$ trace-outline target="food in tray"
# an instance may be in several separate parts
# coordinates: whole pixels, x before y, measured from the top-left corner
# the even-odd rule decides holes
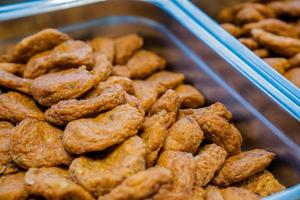
[[[116,200],[143,199],[152,200],[178,199],[203,200],[217,197],[224,200],[235,199],[251,200],[267,196],[286,189],[266,168],[275,157],[274,153],[261,149],[241,151],[242,134],[232,121],[232,113],[220,102],[205,106],[205,97],[198,89],[184,82],[185,76],[181,73],[166,71],[166,60],[154,52],[142,49],[143,38],[134,33],[116,38],[98,37],[90,41],[72,40],[70,36],[53,29],[47,29],[26,38],[16,45],[7,55],[3,55],[0,65],[0,85],[3,91],[0,95],[0,199],[29,199],[33,197],[42,197],[46,199],[81,199]],[[300,60],[297,56],[289,61],[284,58],[265,59],[284,70],[291,62],[294,66]],[[259,48],[256,40],[249,38],[242,40],[254,49]],[[258,13],[263,12],[265,6],[255,6],[249,10]],[[274,16],[268,8],[266,13],[257,18]],[[250,21],[245,18],[239,22]]]
[[[219,19],[223,28],[235,37],[239,39],[239,41],[251,50],[259,57],[264,58],[263,60],[295,85],[300,88],[300,78],[298,70],[300,67],[300,25],[300,0],[295,0],[283,1],[275,0],[268,3],[259,3],[259,1],[252,3],[250,2],[238,4],[234,6],[222,9],[219,15]]]

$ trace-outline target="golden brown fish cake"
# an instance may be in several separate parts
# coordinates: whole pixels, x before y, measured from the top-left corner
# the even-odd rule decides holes
[[[132,78],[144,78],[150,75],[156,71],[164,69],[166,65],[166,61],[162,58],[154,53],[150,51],[145,50],[141,50],[137,52],[128,60],[128,61],[126,65],[129,71],[131,79]]]
[[[300,53],[297,54],[292,57],[288,59],[288,61],[290,65],[290,67],[299,67],[300,65]]]
[[[26,65],[14,63],[4,62],[0,62],[0,70],[2,70],[13,74],[19,76],[23,76],[23,73]]]
[[[227,187],[229,188],[221,189],[220,191],[224,200],[259,200],[260,198],[256,195],[249,191],[245,189],[234,187]]]
[[[92,50],[90,46],[84,42],[77,40],[72,40],[61,43],[52,50],[40,53],[35,55],[36,56],[31,57],[26,66],[24,73],[24,77],[33,79],[37,77],[46,73],[52,69],[57,68],[57,69],[62,68],[62,69],[66,68],[77,67],[84,65],[88,67],[92,66],[94,63]]]
[[[0,70],[0,86],[5,87],[10,89],[19,91],[26,94],[31,94],[31,86],[33,82],[32,80],[24,78],[19,77],[13,74],[3,70]]]
[[[170,115],[167,111],[163,110],[159,112],[150,117],[146,117],[145,122],[144,122],[142,131],[141,136],[145,144],[146,150],[146,166],[149,167],[154,166],[159,155],[159,153],[165,142],[168,133],[167,129],[168,127],[168,123],[170,116]]]
[[[72,157],[66,152],[62,144],[62,140],[63,132],[59,129],[52,126],[46,122],[39,121],[34,119],[25,119],[17,126],[15,128],[11,136],[10,154],[11,154],[13,161],[23,168],[40,167],[46,167],[58,165],[68,165],[72,162]]]
[[[175,151],[164,151],[160,156],[157,165],[169,169],[172,173],[173,179],[172,188],[170,192],[179,193],[191,193],[194,185],[195,175],[195,167],[196,167],[194,162],[193,155],[190,153]]]
[[[55,29],[45,29],[25,38],[20,41],[12,50],[13,51],[9,53],[8,57],[10,62],[24,63],[28,61],[29,58],[36,54],[50,49],[63,42],[71,39],[68,35],[61,32]]]
[[[44,168],[30,168],[26,173],[24,180],[25,186],[29,194],[38,196],[39,197],[43,197],[50,200],[62,200],[66,199],[79,200],[95,200],[87,191],[85,191],[82,187],[71,181],[67,170],[62,169],[57,167],[52,167],[48,168],[42,167]]]
[[[259,45],[258,42],[257,42],[252,38],[239,38],[239,41],[244,45],[251,50],[254,50],[259,49]]]
[[[120,184],[123,180],[141,170],[145,170],[145,147],[141,138],[137,136],[133,136],[120,145],[111,152],[107,157],[100,159],[93,159],[82,156],[74,160],[73,161],[69,168],[70,175],[75,182],[76,182],[96,197],[103,195],[110,192],[114,188]]]
[[[112,38],[106,37],[97,37],[92,40],[91,40],[89,44],[90,44],[94,52],[103,54],[107,57],[111,64],[112,63],[113,63],[114,56],[115,52],[114,45],[114,40]]]
[[[190,85],[184,84],[181,85],[175,88],[175,90],[181,99],[182,103],[181,106],[185,108],[197,108],[203,106],[205,102],[205,98],[203,94],[198,90],[194,87]]]
[[[102,54],[98,53],[94,53],[94,65],[92,71],[91,69],[91,73],[99,77],[99,82],[100,82],[104,81],[108,79],[112,73],[112,65],[106,56]]]
[[[243,30],[239,27],[233,24],[229,23],[224,23],[220,25],[223,27],[221,28],[223,28],[229,33],[233,36],[237,38],[241,36],[243,34]]]
[[[25,191],[24,180],[25,173],[23,172],[19,172],[19,173],[8,175],[4,175],[0,176],[0,199],[3,200],[26,200],[28,196],[28,194],[26,190]]]
[[[284,186],[280,184],[278,180],[273,176],[273,174],[266,170],[264,170],[264,171],[254,175],[243,181],[237,185],[237,186],[248,190],[260,196],[261,197],[265,197],[270,195],[284,190],[285,188]]]
[[[154,86],[151,82],[142,80],[135,80],[133,81],[134,93],[135,95],[140,101],[141,106],[144,111],[145,109],[145,112],[148,112],[151,107],[155,102],[158,97],[158,95]]]
[[[217,115],[227,120],[231,120],[232,116],[231,112],[227,109],[225,105],[219,102],[217,102],[207,107],[205,107],[197,109],[180,109],[178,113],[178,117],[179,119],[183,117],[188,115],[192,115],[197,119],[198,119],[205,115],[210,114]]]
[[[227,120],[217,115],[211,114],[206,114],[206,115],[199,117],[201,118],[196,118],[196,119],[205,135],[206,138],[210,141],[222,147],[227,151],[228,155],[233,155],[239,153],[241,150],[242,138],[241,134],[238,129],[233,125],[235,124],[230,124]]]
[[[288,68],[290,68],[290,65],[287,59],[285,58],[278,58],[280,57],[276,58],[275,57],[273,58],[264,58],[263,60],[278,72],[281,74],[285,74],[284,73]]]
[[[87,99],[96,97],[102,93],[105,90],[116,85],[120,85],[127,93],[132,94],[134,93],[133,81],[131,79],[124,77],[114,76],[110,76],[106,81],[100,82],[89,91],[86,96]]]
[[[77,69],[69,69],[58,72],[43,75],[35,79],[34,80],[31,87],[32,94],[35,100],[42,105],[49,106],[57,103],[62,100],[74,99],[82,95],[98,83],[99,77],[87,71],[85,67],[81,67]]]
[[[191,200],[206,200],[206,194],[205,190],[201,187],[197,186],[194,186],[193,191],[192,197]]]
[[[201,143],[203,139],[203,133],[199,125],[195,119],[191,116],[187,116],[175,122],[170,128],[169,128],[167,137],[165,142],[164,149],[165,150],[169,150],[187,152],[194,154],[197,150]]]
[[[112,73],[114,76],[118,76],[130,78],[131,74],[130,76],[130,72],[127,66],[123,65],[116,65],[114,66],[113,67]]]
[[[216,145],[217,144],[209,144],[207,145],[206,145],[201,149],[199,154],[194,158],[196,166],[196,172],[195,185],[200,187],[204,187],[205,186],[211,181],[215,174],[222,166],[226,159],[227,155],[227,154],[226,150],[221,147]]]
[[[269,19],[265,19],[257,22],[245,24],[243,27],[243,30],[244,34],[250,34],[252,29],[261,29],[267,32],[268,32],[272,33],[276,35],[290,37],[294,38],[298,38],[298,33],[296,29],[291,25],[287,23],[284,21],[277,19],[271,18]]]
[[[269,49],[262,48],[261,49],[257,49],[253,51],[254,54],[261,58],[266,58],[271,56],[271,53],[267,50]]]
[[[172,179],[172,173],[168,170],[162,167],[153,167],[143,171],[141,171],[129,177],[123,181],[120,185],[115,188],[109,193],[106,195],[98,197],[98,200],[117,200],[138,199],[143,199],[148,197],[155,193],[162,185],[169,183]]]
[[[142,47],[143,43],[143,38],[142,38],[136,34],[127,34],[129,35],[122,36],[115,39],[114,40],[115,53],[114,62],[121,65],[126,64],[129,59],[136,51]]]
[[[261,149],[254,149],[249,151],[245,151],[230,157],[226,160],[224,164],[213,180],[213,183],[218,185],[225,186],[241,181],[251,176],[264,170],[270,163],[275,157],[275,154]]]
[[[217,187],[210,185],[209,185],[205,188],[206,196],[206,200],[224,200],[224,198],[222,196],[221,192]]]
[[[25,119],[30,118],[40,120],[44,120],[44,114],[37,106],[33,99],[25,95],[21,94],[17,92],[11,92],[13,91],[1,94],[0,95],[0,119],[1,119],[15,123],[19,122]]]
[[[275,1],[268,4],[268,8],[269,7],[275,12],[277,16],[284,16],[299,17],[300,15],[300,2],[297,0],[294,0],[290,1]]]
[[[87,99],[78,100],[74,99],[69,100],[61,101],[56,104],[52,105],[45,113],[45,117],[47,121],[53,124],[58,125],[64,125],[71,121],[82,118],[95,115],[108,110],[112,109],[120,104],[124,103],[125,99],[125,92],[122,87],[118,85],[115,85],[105,90],[98,96],[93,98]]]
[[[106,149],[116,144],[121,143],[130,137],[137,134],[139,129],[142,125],[144,118],[143,113],[140,112],[138,108],[131,106],[127,104],[123,104],[105,113],[101,114],[95,118],[78,119],[71,122],[66,126],[64,133],[63,140],[64,146],[68,151],[76,154],[80,154],[88,152],[97,151],[101,151]]]
[[[154,86],[155,87],[158,94],[159,95],[160,95],[169,89],[172,89],[183,83],[183,82],[185,78],[183,74],[181,73],[172,72],[168,71],[160,71],[162,72],[157,72],[152,75],[148,78],[146,80],[151,82]]]
[[[10,149],[10,137],[12,133],[14,126],[8,122],[2,121],[0,121],[0,175],[5,175],[15,173],[18,171],[18,167],[17,166],[12,160],[9,149]]]
[[[284,76],[296,86],[299,88],[300,88],[300,67],[296,67],[298,68],[293,68],[287,71],[284,75]]]
[[[290,57],[296,55],[294,54],[300,53],[300,40],[295,38],[280,36],[270,33],[260,29],[252,29],[251,33],[254,39],[267,49],[275,53],[276,54],[286,57]]]

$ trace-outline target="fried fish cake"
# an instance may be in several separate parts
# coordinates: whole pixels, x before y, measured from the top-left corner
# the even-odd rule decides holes
[[[134,80],[133,82],[134,92],[135,96],[140,100],[140,102],[142,109],[146,112],[148,112],[151,107],[155,102],[158,97],[158,94],[154,86],[151,82],[142,80]]]
[[[164,151],[160,156],[157,165],[168,169],[172,172],[173,178],[172,188],[170,192],[179,193],[191,193],[194,185],[195,175],[195,165],[193,157],[194,156],[190,153],[175,151]]]
[[[165,150],[172,150],[177,151],[188,152],[193,154],[196,152],[202,141],[204,136],[202,131],[199,125],[195,119],[191,116],[187,116],[175,122],[170,128],[169,128],[167,137],[165,142],[164,149]]]
[[[300,88],[300,69],[299,67],[297,68],[293,68],[287,71],[284,75],[284,76],[296,86],[299,88]]]
[[[136,34],[127,34],[129,35],[122,36],[114,39],[115,54],[114,61],[116,64],[120,64],[121,65],[126,64],[129,59],[138,49],[142,47],[143,43],[143,38],[142,38]]]
[[[168,132],[167,130],[168,126],[168,121],[170,121],[170,115],[167,111],[163,110],[159,112],[150,117],[147,117],[144,122],[142,131],[141,136],[145,144],[146,148],[146,166],[149,167],[154,166],[159,155],[159,153],[165,142]]]
[[[128,61],[126,65],[129,71],[131,79],[132,78],[144,78],[152,74],[153,72],[164,69],[166,65],[166,61],[162,58],[154,53],[150,51],[145,50],[141,50],[137,52],[136,52]]]
[[[20,41],[12,50],[7,57],[8,57],[10,62],[23,63],[27,62],[29,58],[36,54],[46,50],[48,50],[63,42],[71,39],[69,36],[55,29],[45,29],[41,31],[25,38]]]
[[[290,65],[287,59],[285,58],[278,58],[280,57],[276,58],[275,57],[273,58],[267,58],[263,59],[264,61],[277,71],[281,74],[285,74],[284,73],[288,68],[290,68]]]
[[[278,16],[285,16],[296,17],[300,17],[300,2],[297,0],[293,0],[289,1],[276,1],[272,2],[269,4],[268,5],[276,14]]]
[[[0,62],[0,70],[2,70],[13,74],[19,76],[23,76],[23,73],[26,65],[14,63],[4,62]]]
[[[141,128],[144,118],[143,114],[137,108],[127,104],[123,104],[95,118],[80,119],[70,122],[66,127],[64,133],[63,139],[64,147],[70,152],[76,154],[80,154],[88,152],[97,151],[101,151],[106,149],[116,144],[122,143],[124,141],[128,138],[138,133],[139,128]]]
[[[260,29],[252,29],[251,33],[254,39],[267,49],[278,55],[284,56],[285,57],[289,57],[293,56],[298,53],[300,53],[300,41],[299,39],[291,38],[292,37],[279,36],[265,31]]]
[[[6,71],[0,69],[0,86],[5,87],[10,89],[19,91],[26,94],[31,94],[31,86],[33,82],[31,79],[22,78],[15,75]]]
[[[133,82],[131,79],[124,77],[114,76],[110,76],[106,81],[100,82],[89,91],[86,96],[87,99],[96,97],[101,94],[105,89],[106,91],[109,87],[113,87],[115,85],[120,85],[127,93],[132,94],[134,93]]]
[[[259,49],[257,49],[253,51],[254,54],[261,58],[265,58],[270,57],[271,53],[267,50],[269,49],[263,48]]]
[[[236,155],[232,156],[227,159],[222,167],[213,180],[213,183],[222,186],[227,186],[233,183],[235,183],[243,180],[251,176],[264,170],[270,163],[275,157],[275,154],[261,149],[252,149],[254,150],[246,151],[242,152]]]
[[[1,94],[0,95],[0,119],[6,120],[15,123],[19,122],[25,119],[30,118],[40,120],[44,120],[44,114],[37,106],[33,99],[25,95],[21,94],[17,92],[9,92]]]
[[[88,158],[83,156],[78,158],[73,161],[69,168],[70,175],[75,182],[76,182],[96,197],[103,195],[109,192],[114,188],[120,184],[123,180],[141,170],[145,170],[145,147],[141,138],[137,136],[133,136],[120,145],[115,149],[106,157],[102,159],[94,159]]]
[[[220,190],[223,198],[225,200],[259,200],[259,197],[251,192],[245,189],[234,187],[227,187],[229,188],[222,189]]]
[[[69,69],[54,73],[51,73],[40,76],[33,81],[31,88],[32,94],[35,100],[42,105],[49,106],[57,103],[62,100],[73,99],[81,96],[99,82],[99,77],[87,71],[85,67],[81,67],[77,69]]]
[[[120,104],[124,103],[125,99],[125,92],[120,85],[115,85],[105,90],[98,96],[93,98],[87,99],[78,100],[74,99],[69,100],[61,101],[56,104],[51,106],[45,113],[45,117],[47,121],[53,124],[60,125],[64,125],[71,121],[81,118],[95,115],[108,110],[112,109]]]
[[[245,180],[238,184],[238,187],[240,187],[248,190],[260,196],[261,197],[265,197],[270,195],[284,190],[286,188],[281,184],[280,184],[278,180],[273,176],[273,174],[266,170],[264,170],[264,171],[254,175]]]
[[[104,81],[109,78],[112,73],[112,66],[110,62],[106,56],[102,54],[98,53],[94,53],[94,65],[92,70],[91,73],[99,77],[99,82]]]
[[[150,196],[156,192],[160,187],[160,186],[171,182],[172,178],[172,173],[168,170],[162,167],[153,167],[143,171],[141,171],[129,177],[123,181],[120,185],[115,188],[109,193],[105,195],[98,198],[98,200],[117,200],[140,199],[144,199]]]
[[[93,52],[90,46],[84,42],[77,40],[78,41],[72,40],[61,43],[52,50],[44,52],[37,54],[30,59],[27,64],[24,73],[24,77],[32,79],[44,74],[53,69],[76,67],[83,65],[89,67],[94,64]]]
[[[175,90],[181,99],[182,102],[181,106],[185,108],[197,108],[203,106],[203,105],[205,102],[205,98],[203,94],[198,90],[194,87],[190,85],[184,84],[181,85],[175,88]]]
[[[233,24],[229,23],[224,23],[220,25],[223,27],[221,28],[223,28],[229,33],[233,36],[237,38],[241,36],[243,34],[243,30],[239,27]]]
[[[17,126],[15,128],[11,136],[11,140],[10,151],[13,161],[23,168],[27,169],[33,167],[46,167],[58,165],[68,165],[72,162],[72,157],[67,153],[63,147],[61,137],[62,139],[63,132],[59,129],[52,126],[46,122],[39,121],[34,119],[25,119]]]
[[[217,144],[208,144],[201,149],[199,154],[195,157],[196,171],[195,185],[202,187],[206,186],[212,179],[217,171],[221,168],[226,159],[227,155],[227,154],[226,150],[221,147],[216,145]]]
[[[8,122],[2,121],[0,121],[0,175],[3,175],[15,173],[18,171],[18,167],[17,166],[12,160],[9,149],[10,145],[10,137],[12,133],[14,126]]]
[[[159,95],[163,94],[163,93],[169,89],[172,89],[176,87],[181,84],[184,80],[185,78],[183,74],[182,73],[178,73],[167,71],[161,71],[155,73],[145,80],[152,82],[150,83],[154,84],[154,88],[155,87],[158,94]]]
[[[94,52],[98,53],[103,54],[107,57],[111,64],[112,63],[113,63],[114,56],[115,52],[114,45],[114,40],[112,38],[106,37],[97,37],[90,41],[90,44]]]
[[[255,50],[259,49],[260,46],[259,45],[257,41],[256,41],[252,38],[239,38],[239,41],[244,45],[251,50]]]
[[[26,173],[24,180],[25,186],[30,195],[35,195],[39,197],[43,197],[50,200],[63,200],[67,199],[78,200],[95,200],[92,196],[80,186],[70,180],[68,173],[68,171],[57,167],[52,167],[48,168],[42,167],[44,168],[30,168]]]
[[[130,78],[131,74],[130,76],[130,72],[127,66],[125,65],[116,65],[114,66],[113,67],[112,73],[114,76],[118,76]]]
[[[295,67],[300,66],[300,53],[297,54],[292,57],[288,59],[288,61],[290,65],[290,67]]]
[[[25,173],[23,172],[19,172],[19,173],[8,175],[4,175],[0,176],[0,199],[3,200],[26,200],[28,196],[28,194],[26,190],[25,191],[24,180]]]

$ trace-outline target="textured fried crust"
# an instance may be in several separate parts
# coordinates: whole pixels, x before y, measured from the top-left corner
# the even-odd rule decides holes
[[[74,160],[70,166],[69,170],[71,176],[73,180],[83,187],[92,194],[97,197],[105,194],[109,192],[118,185],[125,179],[141,170],[145,170],[145,147],[142,140],[137,136],[133,136],[115,149],[105,158],[101,159],[93,159],[85,157],[80,157]]]
[[[8,92],[0,95],[0,119],[6,120],[15,123],[19,122],[25,119],[30,118],[40,120],[44,120],[44,114],[37,106],[33,99],[25,95],[21,94],[17,92]]]
[[[13,74],[6,71],[0,69],[0,86],[15,90],[22,92],[26,94],[31,94],[31,90],[32,80],[19,77]]]
[[[19,62],[24,63],[22,62],[27,62],[29,58],[36,54],[46,50],[48,50],[65,41],[71,39],[69,36],[55,29],[45,29],[28,37],[27,37],[23,39],[13,48],[12,52],[8,55],[9,59],[9,61],[14,62]]]
[[[163,146],[168,133],[167,129],[168,127],[168,123],[170,116],[170,115],[167,111],[163,110],[152,116],[146,118],[144,123],[143,125],[143,129],[141,135],[146,147],[146,166],[149,167],[154,166],[158,157],[159,152]]]
[[[213,183],[223,186],[227,186],[233,183],[241,181],[255,174],[264,170],[270,163],[275,157],[275,154],[261,149],[253,149],[255,150],[246,151],[230,157],[226,160],[223,166],[219,172],[217,174],[213,181]]]
[[[248,190],[260,196],[261,197],[265,197],[270,195],[284,190],[285,188],[284,186],[279,183],[279,182],[269,171],[265,170],[263,172],[256,174],[243,181],[239,184],[237,185],[240,187]]]
[[[71,162],[72,158],[64,149],[61,140],[63,133],[62,131],[52,126],[46,122],[39,121],[34,119],[25,119],[17,126],[15,128],[11,136],[11,140],[10,151],[13,161],[23,168],[38,167],[44,167],[59,165],[63,164],[68,166]]]
[[[87,99],[96,97],[101,94],[105,89],[106,91],[109,87],[113,87],[115,85],[120,85],[127,93],[132,94],[134,93],[133,82],[131,79],[124,77],[114,76],[110,76],[107,80],[99,83],[91,90],[87,93],[86,97]]]
[[[145,50],[141,50],[137,52],[129,59],[127,65],[130,75],[131,78],[144,78],[148,76],[154,72],[158,70],[162,70],[165,68],[166,62],[165,60],[154,53],[150,51]]]
[[[229,23],[224,23],[220,25],[223,27],[221,28],[223,28],[229,33],[235,37],[239,37],[243,34],[243,30],[239,27],[233,24]]]
[[[0,175],[3,175],[15,173],[18,171],[18,167],[17,166],[12,160],[9,149],[10,145],[10,137],[12,133],[14,126],[8,122],[2,121],[0,121]]]
[[[16,174],[6,175],[4,175],[0,176],[0,199],[3,200],[26,200],[28,196],[28,194],[24,186],[24,178],[25,174],[24,172],[20,172]]]
[[[222,147],[218,146],[215,144],[210,144],[203,147],[200,152],[194,159],[195,159],[196,169],[196,174],[195,185],[200,187],[204,187],[205,186],[211,181],[215,174],[222,166],[225,161],[227,156],[227,152]]]
[[[162,72],[157,72],[152,75],[148,78],[146,80],[151,82],[154,86],[155,87],[158,94],[159,95],[163,94],[163,93],[169,89],[172,89],[176,87],[181,84],[184,80],[185,78],[183,74],[179,73],[172,72],[168,71],[160,71]]]
[[[245,189],[234,187],[230,187],[220,190],[223,198],[225,200],[259,200],[259,197],[254,194],[251,192]]]
[[[114,55],[115,51],[114,46],[114,42],[112,38],[106,37],[97,37],[90,41],[90,44],[94,52],[98,53],[103,54],[107,57],[111,64],[112,62],[113,64]]]
[[[199,125],[195,119],[191,116],[186,116],[173,124],[168,131],[168,135],[164,146],[164,150],[170,150],[188,152],[194,154],[197,150],[201,143],[203,139],[203,133]]]
[[[85,67],[81,67],[77,69],[69,69],[54,73],[45,74],[35,79],[34,80],[31,87],[33,97],[37,101],[42,105],[49,106],[57,103],[62,100],[72,99],[76,98],[80,96],[86,92],[99,82],[99,77],[90,73]]]
[[[94,53],[94,60],[95,64],[91,72],[99,78],[99,82],[104,81],[109,78],[112,73],[112,65],[106,56],[102,54],[98,53]]]
[[[300,88],[300,68],[294,68],[289,70],[283,75],[286,77],[286,78],[299,88]]]
[[[255,50],[259,48],[259,44],[252,38],[239,38],[239,41],[244,45],[250,49],[253,50]]]
[[[158,97],[158,95],[154,86],[151,82],[147,81],[139,80],[134,80],[133,82],[134,92],[135,96],[139,99],[142,109],[146,112],[148,112],[151,107],[155,102]]]
[[[212,114],[217,115],[224,118],[224,119],[231,120],[232,116],[231,112],[226,108],[226,106],[219,102],[217,102],[207,107],[196,109],[183,109],[179,110],[178,114],[178,118],[181,118],[188,115],[192,115],[195,116],[196,119],[201,119],[201,117],[206,115],[208,114]]]
[[[120,64],[121,65],[126,64],[129,59],[138,49],[142,47],[143,43],[143,38],[140,37],[136,34],[131,34],[123,36],[117,38],[114,40],[115,48],[115,55],[114,60],[116,64]]]
[[[287,37],[275,35],[273,34],[260,29],[254,29],[250,32],[255,40],[256,40],[263,46],[269,50],[279,55],[287,57],[290,57],[298,53],[300,53],[300,42],[298,39]]]
[[[127,66],[123,65],[116,65],[114,66],[113,67],[112,73],[114,76],[118,76],[130,78],[131,74],[130,76],[130,72]]]
[[[65,129],[63,138],[64,146],[67,150],[73,153],[77,154],[81,154],[86,152],[99,151],[106,149],[116,144],[121,143],[130,137],[137,134],[138,130],[142,125],[144,118],[143,114],[135,107],[126,104],[117,107],[95,118],[81,119],[75,120],[69,123]]]
[[[291,25],[281,20],[277,19],[271,19],[273,18],[269,19],[265,19],[258,22],[253,23],[249,23],[243,26],[243,30],[244,34],[250,34],[252,29],[261,29],[265,31],[270,32],[276,35],[285,36],[287,37],[298,38],[298,33],[296,29]]]
[[[14,74],[18,76],[23,76],[24,68],[25,70],[25,65],[21,64],[12,63],[6,62],[0,62],[0,70],[1,70]]]
[[[76,99],[61,101],[56,104],[51,106],[45,113],[45,117],[48,122],[58,125],[64,125],[71,121],[81,118],[93,115],[105,111],[110,110],[117,106],[125,101],[125,92],[120,85],[115,85],[105,90],[98,96],[93,98],[80,100],[76,100]]]
[[[164,151],[160,156],[157,164],[168,169],[172,172],[173,180],[172,187],[170,191],[170,192],[179,193],[187,193],[185,194],[191,193],[193,188],[195,175],[195,165],[192,154],[183,152],[175,151]]]
[[[201,187],[197,186],[194,186],[193,191],[192,197],[191,200],[206,200],[206,194],[205,190]]]
[[[285,15],[283,16],[299,17],[300,15],[300,2],[297,0],[294,0],[290,1],[278,1],[272,2],[269,4],[267,5],[277,14],[275,15],[280,16]]]
[[[129,177],[118,186],[112,190],[109,194],[99,197],[98,200],[118,200],[139,199],[143,199],[150,196],[158,190],[160,186],[168,183],[172,181],[172,173],[168,170],[162,167],[155,167],[144,170],[146,171],[141,171]]]
[[[49,168],[30,168],[27,172],[24,179],[25,186],[29,193],[30,194],[44,197],[45,199],[56,200],[70,199],[75,200],[93,200],[94,198],[86,191],[82,187],[71,181],[68,175],[68,171],[60,168],[54,167]]]
[[[203,106],[203,105],[205,102],[205,98],[203,94],[198,90],[194,87],[190,85],[185,84],[181,84],[183,85],[178,86],[175,90],[181,99],[182,103],[182,107],[187,108],[197,108]]]
[[[290,65],[287,59],[283,58],[267,58],[263,59],[263,60],[277,71],[281,74],[284,74],[285,70],[286,70],[291,67],[290,66]]]

